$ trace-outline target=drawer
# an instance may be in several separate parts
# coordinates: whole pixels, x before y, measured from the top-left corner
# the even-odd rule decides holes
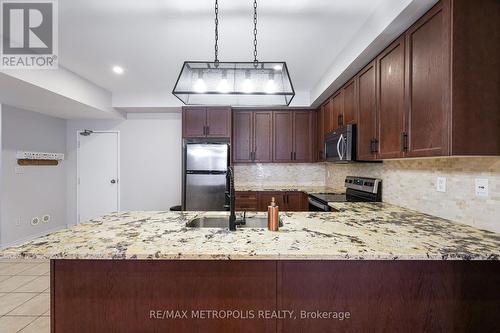
[[[236,200],[245,200],[245,201],[249,200],[253,200],[257,201],[258,197],[258,192],[236,192]]]

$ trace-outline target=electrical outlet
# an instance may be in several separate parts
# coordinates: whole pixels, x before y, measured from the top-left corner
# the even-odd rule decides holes
[[[446,192],[446,177],[437,177],[436,188],[437,191],[440,192]]]
[[[40,223],[40,219],[37,217],[33,217],[30,223],[31,223],[32,226],[35,226],[39,224]]]
[[[475,192],[476,196],[484,197],[488,197],[489,193],[488,184],[488,179],[475,179]]]

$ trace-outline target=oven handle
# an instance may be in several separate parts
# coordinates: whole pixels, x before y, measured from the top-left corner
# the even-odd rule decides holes
[[[322,210],[323,211],[330,211],[330,207],[327,205],[325,205],[315,200],[310,197],[308,197],[309,204],[310,204]]]

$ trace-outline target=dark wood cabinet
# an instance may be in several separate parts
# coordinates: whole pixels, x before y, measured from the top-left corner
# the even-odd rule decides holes
[[[332,123],[330,126],[331,130],[335,130],[344,125],[343,120],[344,95],[342,89],[332,96],[331,101],[331,113],[330,120]]]
[[[231,136],[231,108],[221,108],[211,107],[207,109],[207,122],[206,137],[220,137],[227,138]]]
[[[193,138],[204,137],[206,132],[206,107],[190,107],[188,108],[183,108],[182,113],[182,120],[183,138]]]
[[[316,133],[317,139],[316,137],[317,143],[316,142],[317,154],[317,161],[322,163],[325,159],[324,146],[325,133],[324,120],[324,107],[322,106],[317,110],[316,115]]]
[[[358,160],[373,160],[377,158],[378,142],[377,128],[376,95],[376,75],[375,62],[372,62],[361,71],[358,75],[358,100],[357,149],[357,156]]]
[[[227,107],[184,107],[182,110],[182,119],[183,137],[186,138],[214,137],[215,138],[230,138],[231,134],[231,108]]]
[[[313,131],[314,119],[313,121],[314,112],[311,110],[307,110],[303,111],[292,111],[293,119],[293,162],[313,162],[313,148],[314,144],[313,139]]]
[[[358,105],[356,95],[357,97],[357,76],[345,84],[343,88],[343,113],[341,116],[342,121],[342,125],[353,124],[357,123],[357,111]]]
[[[234,112],[233,119],[233,141],[232,139],[233,147],[233,162],[251,162],[253,157],[253,112],[249,111],[240,111]]]
[[[294,160],[293,133],[293,111],[274,111],[273,127],[274,131],[273,146],[273,162],[290,162]]]
[[[314,110],[281,110],[259,111],[238,111],[234,111],[233,156],[234,163],[255,162],[263,163],[272,162],[284,162],[288,163],[293,162],[313,162],[314,158],[313,154],[315,142],[314,141]]]
[[[267,212],[268,208],[272,201],[272,198],[276,199],[275,200],[276,205],[278,206],[280,211],[284,211],[285,203],[285,198],[286,196],[284,192],[270,192],[266,191],[264,192],[259,192],[259,211],[266,212]]]
[[[354,77],[328,99],[321,107],[324,112],[324,131],[328,132],[337,126],[352,121],[352,109],[357,110],[358,159],[365,160],[418,157],[476,155],[500,155],[500,113],[497,108],[500,103],[498,60],[500,56],[500,43],[492,42],[500,39],[499,3],[493,0],[478,1],[452,0],[441,0]],[[343,115],[343,121],[334,121],[339,114]],[[353,104],[353,93],[358,105]]]
[[[250,192],[236,192],[235,199],[235,210],[238,211],[259,211],[258,192],[254,192],[248,191]]]
[[[273,115],[271,111],[258,111],[254,112],[253,141],[254,141],[253,152],[254,157],[253,160],[255,162],[272,162],[272,142],[273,132],[272,119]]]
[[[407,122],[407,151],[406,156],[411,157],[448,155],[449,151],[448,137],[449,95],[449,46],[446,25],[448,21],[446,13],[441,4],[435,7],[408,30],[405,37],[407,68]]]
[[[383,159],[386,158],[398,158],[403,157],[407,147],[407,134],[405,130],[405,62],[404,38],[399,38],[377,57],[377,70],[378,90],[377,95],[378,109],[378,126],[379,148],[378,156]]]
[[[272,162],[272,113],[269,111],[235,111],[233,116],[234,120],[233,141],[233,162],[237,163],[256,162]]]
[[[257,211],[266,212],[273,198],[278,206],[280,211],[308,211],[308,205],[307,196],[304,192],[268,191],[238,191],[236,194],[235,206],[237,211]]]

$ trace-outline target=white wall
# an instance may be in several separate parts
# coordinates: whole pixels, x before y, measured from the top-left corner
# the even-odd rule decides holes
[[[19,150],[66,153],[66,121],[61,119],[3,105],[2,112],[2,174],[1,193],[2,197],[1,208],[1,246],[7,246],[53,230],[62,228],[66,226],[66,173],[64,161],[57,166],[33,166],[21,167],[22,173],[16,173],[17,162],[15,154]],[[51,217],[50,222],[33,226],[29,223],[33,217],[41,217],[48,213]]]
[[[77,210],[76,205],[77,188],[76,184],[77,166],[77,131],[85,129],[96,130],[111,130],[120,131],[120,165],[121,171],[120,184],[121,210],[168,210],[171,206],[181,204],[181,152],[182,146],[181,135],[181,113],[162,113],[160,114],[129,114],[126,120],[112,121],[83,121],[69,120],[67,128],[67,162],[68,224],[72,225],[76,223]]]

